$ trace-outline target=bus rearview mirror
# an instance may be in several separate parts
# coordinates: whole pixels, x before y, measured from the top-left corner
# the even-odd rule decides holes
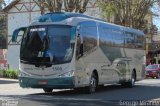
[[[17,41],[17,37],[20,31],[24,31],[23,32],[26,30],[26,27],[21,27],[15,30],[14,31],[12,37],[12,42],[16,42]]]

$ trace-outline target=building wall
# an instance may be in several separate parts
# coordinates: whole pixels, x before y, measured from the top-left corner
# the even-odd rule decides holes
[[[36,4],[31,1],[33,0],[21,0],[21,1],[11,8],[8,12],[8,18],[7,23],[8,23],[7,27],[8,31],[7,30],[8,34],[8,42],[10,42],[9,44],[8,47],[7,57],[7,61],[10,67],[10,68],[17,69],[18,69],[19,65],[19,55],[20,45],[18,44],[14,44],[9,41],[11,40],[11,38],[12,34],[15,29],[20,27],[29,25],[36,17],[40,16],[40,12],[37,5]],[[19,36],[19,41],[21,38],[21,36]]]
[[[8,33],[8,43],[9,41],[7,56],[7,60],[11,68],[17,69],[19,65],[19,55],[20,45],[16,45],[11,43],[10,40],[11,40],[11,36],[13,32],[15,29],[20,27],[29,25],[34,19],[40,16],[40,11],[38,6],[31,0],[22,0],[19,2],[8,11],[8,22],[7,20],[8,27],[7,25]],[[86,11],[84,14],[85,14],[99,18],[100,18],[100,9],[96,7],[96,3],[95,5],[96,0],[90,0],[92,1],[88,3]],[[21,37],[17,38],[20,39],[21,39]]]

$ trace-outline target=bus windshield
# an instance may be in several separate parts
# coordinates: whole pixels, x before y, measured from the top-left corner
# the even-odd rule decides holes
[[[26,62],[28,63],[37,65],[60,64],[68,62],[70,62],[72,58],[74,49],[74,43],[72,42],[74,37],[73,36],[72,27],[71,26],[63,25],[50,25],[44,26],[44,25],[42,26],[32,26],[27,29],[23,36],[21,45],[20,54],[20,58],[21,62]]]

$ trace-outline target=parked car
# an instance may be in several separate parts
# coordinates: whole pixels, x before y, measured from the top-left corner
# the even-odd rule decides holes
[[[155,78],[155,77],[159,79],[160,77],[160,64],[151,64],[153,65],[148,65],[145,70],[146,70],[146,77],[148,77]]]

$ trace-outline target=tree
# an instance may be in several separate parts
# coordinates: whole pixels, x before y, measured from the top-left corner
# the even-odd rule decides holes
[[[112,16],[116,17],[115,18],[115,23],[121,25],[127,26],[139,29],[143,28],[146,22],[145,21],[145,16],[149,13],[151,12],[150,9],[153,5],[154,3],[160,1],[158,0],[98,0],[99,7],[101,8],[103,13],[105,13],[104,16],[108,18],[107,19],[111,17]]]
[[[98,2],[97,3],[98,5],[101,9],[102,10],[102,14],[101,14],[103,18],[107,20],[109,22],[111,22],[111,18],[115,15],[115,9],[114,5],[113,5],[111,0],[104,1],[102,0],[97,0]]]
[[[48,11],[53,12],[61,12],[63,8],[61,7],[64,6],[64,11],[69,12],[75,12],[84,13],[86,11],[86,7],[89,1],[90,0],[33,0],[39,7],[41,11],[41,14],[44,14],[45,12],[46,7]]]
[[[4,0],[0,0],[0,9],[1,11],[3,7],[7,5],[6,4]]]
[[[75,9],[75,12],[84,13],[86,11],[86,7],[89,1],[90,0],[64,0],[65,11],[68,12],[73,12]]]
[[[7,47],[6,44],[6,18],[4,14],[0,14],[0,27],[1,25],[0,30],[0,49],[3,48],[3,49]]]
[[[4,19],[6,19],[5,15],[4,14],[3,15],[1,11],[5,5],[6,5],[4,0],[0,0],[0,49],[5,49],[7,47],[6,43],[7,45],[6,40],[6,22],[5,24],[6,20]]]

